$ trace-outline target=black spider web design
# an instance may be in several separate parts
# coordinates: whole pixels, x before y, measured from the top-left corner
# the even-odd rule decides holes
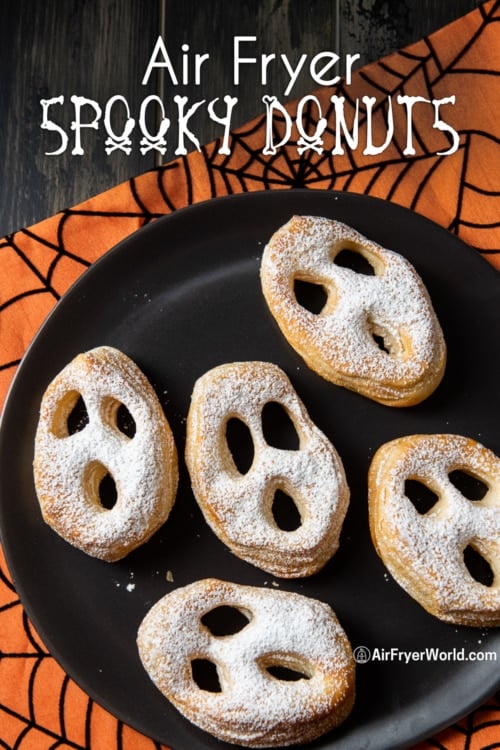
[[[469,750],[473,747],[479,747],[476,742],[481,741],[480,736],[483,731],[494,727],[498,727],[500,723],[500,693],[498,693],[485,705],[480,707],[463,719],[463,720],[452,725],[450,729],[460,737],[460,750]],[[446,744],[447,736],[450,730],[444,730],[446,731],[433,738],[429,739],[420,746],[423,748],[432,748],[436,750],[448,750],[449,745]],[[492,744],[485,745],[481,745],[481,750],[492,750],[500,748],[500,734],[499,739]]]
[[[0,748],[7,750],[16,750],[23,747],[25,743],[35,746],[55,748],[64,748],[68,750],[87,750],[93,745],[93,728],[95,712],[103,710],[89,697],[85,696],[85,706],[83,710],[83,741],[77,741],[72,737],[75,733],[71,726],[67,726],[68,722],[65,712],[65,703],[68,690],[73,682],[67,675],[63,675],[59,692],[53,696],[58,710],[58,727],[49,727],[41,720],[37,719],[37,711],[35,693],[38,688],[39,674],[42,670],[43,662],[54,659],[34,636],[32,627],[26,614],[22,612],[23,631],[26,639],[26,645],[32,649],[20,652],[8,651],[0,651],[0,662],[22,661],[29,666],[28,710],[24,712],[0,703],[0,728],[6,721],[17,728],[15,741],[9,745],[0,738]],[[116,741],[109,749],[123,750],[125,743],[125,733],[129,729],[117,718],[116,723]],[[2,616],[7,612],[14,609],[22,610],[22,605],[16,594],[15,599],[0,607],[0,633],[2,625]],[[15,589],[0,564],[0,581],[15,595]],[[153,740],[149,740],[150,750],[162,750],[163,746]]]
[[[212,177],[216,172],[229,193],[247,191],[258,185],[263,189],[284,188],[314,188],[352,190],[400,202],[396,192],[404,179],[406,187],[405,205],[413,210],[419,211],[419,202],[430,180],[449,157],[437,155],[427,147],[424,135],[414,125],[413,136],[417,147],[415,156],[407,157],[396,136],[388,153],[362,160],[346,144],[343,159],[331,155],[331,144],[320,156],[312,149],[300,155],[298,151],[299,141],[297,133],[274,155],[265,155],[252,147],[254,137],[265,130],[265,116],[252,122],[250,128],[234,132],[231,153],[236,152],[239,159],[234,159],[231,154],[221,159],[214,144],[204,150],[207,168]],[[481,6],[481,22],[466,44],[445,67],[440,63],[439,53],[431,37],[424,39],[425,51],[417,55],[409,48],[359,70],[359,78],[371,91],[383,95],[373,108],[373,117],[380,113],[385,120],[388,96],[394,99],[400,94],[404,95],[415,78],[425,81],[425,90],[418,93],[430,100],[439,98],[435,88],[448,76],[486,75],[496,83],[500,81],[500,71],[468,67],[460,62],[484,33],[487,27],[500,21],[497,15],[500,5],[496,1],[488,11]],[[470,155],[477,141],[499,146],[500,139],[485,130],[463,128],[459,132],[460,142],[457,154],[462,164],[462,178],[459,185],[454,213],[445,228],[462,237],[464,228],[495,229],[500,227],[500,222],[474,223],[464,218],[464,193],[467,189],[477,196],[500,197],[500,192],[475,182],[472,173],[473,161]],[[328,124],[323,136],[325,144],[335,142],[334,107],[332,102],[322,113]],[[317,115],[311,102],[306,105],[302,122],[304,130],[313,134],[317,124]],[[356,105],[349,87],[342,83],[327,94],[343,97],[353,111]],[[275,113],[272,125],[277,142],[285,129],[285,118]],[[376,189],[389,170],[397,174],[383,194]],[[480,253],[489,256],[500,254],[500,247],[482,247],[475,245]],[[360,132],[367,126],[367,114],[361,103],[358,123]],[[367,179],[361,191],[355,184],[364,173]],[[408,184],[414,172],[413,195],[408,196]],[[388,72],[393,84],[382,83]],[[326,99],[324,93],[316,92],[321,103]]]

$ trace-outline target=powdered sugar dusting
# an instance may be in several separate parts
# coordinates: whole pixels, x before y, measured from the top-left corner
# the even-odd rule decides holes
[[[264,251],[261,270],[263,292],[270,309],[288,340],[311,367],[328,379],[386,402],[416,395],[419,389],[432,390],[441,379],[445,358],[445,346],[443,336],[426,289],[415,270],[405,258],[367,239],[345,224],[318,217],[299,217],[295,216],[274,234]],[[300,305],[295,296],[293,283],[297,279],[322,285],[328,294],[328,301],[320,314],[314,314]],[[374,276],[367,276],[336,264],[334,258],[344,248],[349,248],[365,256],[374,267]],[[384,351],[376,342],[373,336],[381,336],[390,352]]]
[[[371,473],[371,488],[370,509],[375,543],[390,572],[402,586],[425,606],[435,610],[442,619],[465,624],[500,624],[500,461],[493,453],[471,439],[455,435],[424,435],[402,438],[383,446],[376,455]],[[440,499],[425,515],[420,515],[404,492],[406,479],[416,479],[431,488]],[[475,580],[466,568],[463,552],[470,543],[488,560],[494,574],[493,585],[487,586]],[[472,474],[486,484],[489,489],[480,501],[470,501],[451,483],[449,473],[457,469]]]
[[[293,593],[244,586],[210,579],[206,579],[176,590],[159,601],[146,616],[139,630],[138,643],[141,659],[152,680],[185,716],[204,729],[227,741],[254,746],[275,746],[290,741],[306,741],[339,723],[352,707],[354,686],[354,666],[349,642],[331,609],[321,602]],[[234,607],[245,613],[250,622],[237,634],[215,637],[201,621],[204,614],[221,605]],[[211,692],[199,688],[192,677],[191,660],[195,658],[207,659],[216,665],[221,691]],[[295,668],[305,674],[305,678],[293,682],[276,679],[266,669],[279,664]]]
[[[117,559],[147,539],[167,518],[174,500],[177,483],[177,456],[170,429],[154,392],[144,376],[133,362],[122,353],[110,347],[100,347],[77,357],[53,380],[43,397],[35,443],[34,471],[37,493],[45,520],[65,539],[89,554],[109,560]],[[67,418],[79,394],[83,397],[89,418],[88,424],[81,431],[68,435]],[[113,478],[117,492],[117,502],[108,511],[100,504],[98,484],[107,472]],[[116,428],[116,411],[119,404],[125,404],[135,421],[136,431],[132,439]]]
[[[207,521],[216,533],[240,556],[277,575],[303,575],[319,568],[336,550],[341,527],[347,508],[349,493],[341,461],[333,446],[312,422],[286,375],[275,365],[263,362],[244,362],[223,365],[205,374],[195,385],[188,422],[186,457],[194,492]],[[268,402],[277,402],[283,406],[291,418],[300,437],[300,450],[286,450],[270,446],[264,437],[262,423],[262,410]],[[243,475],[238,471],[230,454],[225,435],[227,421],[234,416],[242,420],[249,428],[254,445],[254,458],[250,470]],[[293,498],[301,514],[301,524],[295,531],[284,531],[278,527],[271,512],[272,500],[277,489],[281,489]]]

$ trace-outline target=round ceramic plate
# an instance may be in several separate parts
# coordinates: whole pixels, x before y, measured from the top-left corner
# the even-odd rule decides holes
[[[57,305],[32,344],[19,369],[3,413],[0,438],[0,524],[7,560],[26,610],[51,652],[84,690],[115,715],[150,736],[178,750],[222,747],[219,742],[190,725],[158,692],[141,666],[135,643],[137,628],[152,604],[174,588],[208,576],[303,593],[331,603],[355,648],[364,646],[371,659],[357,666],[357,701],[346,724],[315,743],[315,747],[344,749],[356,747],[387,750],[412,744],[473,708],[499,686],[500,632],[449,626],[430,616],[394,582],[375,553],[369,534],[367,510],[367,471],[374,452],[384,442],[404,434],[445,432],[469,435],[500,453],[497,334],[500,329],[499,282],[496,272],[470,248],[436,225],[396,205],[353,194],[301,190],[247,194],[219,199],[181,210],[138,231],[90,268]],[[317,425],[329,437],[342,457],[351,489],[351,503],[343,529],[339,551],[318,575],[295,581],[277,580],[233,556],[207,527],[193,497],[183,461],[186,419],[194,380],[206,371],[223,362],[266,359],[284,368]],[[328,383],[309,370],[282,337],[263,300],[259,279],[260,255],[272,232],[296,213],[326,216],[344,221],[376,241],[404,255],[415,265],[430,293],[448,344],[448,365],[442,384],[426,402],[410,409],[390,409]],[[144,546],[119,563],[110,564],[95,560],[72,548],[43,523],[34,491],[32,472],[33,444],[41,397],[48,383],[77,353],[104,344],[117,346],[137,362],[157,391],[175,435],[181,461],[179,492],[174,509],[164,527]]]

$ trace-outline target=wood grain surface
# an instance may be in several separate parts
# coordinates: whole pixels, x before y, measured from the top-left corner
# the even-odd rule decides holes
[[[72,155],[75,133],[69,129],[74,113],[72,94],[95,100],[103,111],[109,99],[119,94],[126,100],[135,119],[146,96],[159,95],[173,123],[177,118],[173,96],[184,95],[192,103],[230,94],[239,98],[233,124],[237,126],[263,111],[262,95],[273,93],[283,102],[303,95],[316,87],[305,66],[288,96],[284,95],[290,77],[279,56],[284,53],[293,67],[305,52],[308,61],[321,50],[339,53],[339,73],[345,73],[344,59],[347,54],[360,54],[356,66],[375,60],[427,34],[478,6],[479,0],[255,0],[145,0],[45,0],[2,0],[0,7],[0,156],[3,178],[0,184],[0,236],[35,222],[174,157],[176,135],[172,128],[164,156],[153,150],[141,155],[137,127],[132,135],[133,147],[129,155],[118,149],[108,155],[105,151],[106,134],[101,121],[97,130],[82,128],[82,155]],[[264,86],[259,64],[242,64],[239,86],[233,83],[234,37],[252,37],[242,49],[259,61],[263,55],[275,53],[277,58],[269,63]],[[167,70],[154,71],[145,86],[142,81],[159,34],[163,39],[179,83],[175,87]],[[61,145],[61,135],[41,128],[42,112],[40,101],[63,95],[64,104],[51,106],[51,116],[68,135],[68,148],[59,155],[47,155]],[[210,141],[221,129],[211,121],[202,105],[190,122],[201,144]],[[209,68],[201,68],[199,85],[188,67],[188,83],[182,84],[182,61],[192,64],[195,53],[211,55]],[[123,103],[112,109],[116,131],[120,132],[126,117]],[[81,113],[91,123],[93,112],[88,104]],[[148,124],[154,116],[153,107],[148,107]]]

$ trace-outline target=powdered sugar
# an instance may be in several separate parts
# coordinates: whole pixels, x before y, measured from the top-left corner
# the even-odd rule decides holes
[[[351,650],[344,632],[330,608],[321,602],[293,593],[262,589],[207,579],[174,591],[160,600],[146,616],[138,632],[138,647],[145,667],[157,686],[186,717],[206,730],[225,740],[253,746],[275,746],[291,740],[310,739],[342,720],[352,704],[354,672]],[[204,614],[221,605],[234,607],[245,613],[250,622],[235,635],[213,636],[201,620]],[[221,691],[213,692],[199,688],[193,678],[190,662],[196,658],[207,659],[216,665]],[[294,668],[304,674],[304,678],[292,682],[275,678],[266,669],[278,665]]]
[[[423,435],[402,438],[382,447],[375,459],[372,474],[373,495],[370,500],[375,542],[389,570],[403,587],[424,604],[435,608],[443,620],[472,624],[498,624],[500,620],[500,460],[483,446],[465,437],[453,435]],[[482,480],[490,488],[481,501],[470,501],[450,482],[449,473],[457,469],[466,471]],[[485,586],[471,576],[464,562],[464,549],[470,544],[484,554],[495,574],[492,586]],[[417,479],[432,489],[439,499],[432,509],[421,516],[405,494],[406,479]]]
[[[244,362],[223,365],[205,374],[195,385],[188,422],[186,457],[194,492],[208,522],[216,533],[240,556],[276,575],[295,576],[316,572],[336,550],[342,522],[346,512],[349,494],[341,461],[333,446],[312,422],[286,375],[275,365],[264,362]],[[300,450],[286,450],[270,446],[264,437],[262,423],[262,409],[269,402],[280,403],[292,419],[300,439]],[[254,446],[254,458],[250,470],[243,476],[237,469],[228,448],[225,433],[227,422],[232,416],[241,419],[250,430]],[[302,524],[293,531],[283,531],[274,521],[271,509],[274,492],[279,488],[293,498],[300,512]]]
[[[34,468],[37,493],[45,520],[65,539],[89,554],[106,559],[117,559],[144,541],[166,520],[174,500],[177,482],[177,459],[171,432],[153,390],[135,364],[121,353],[109,347],[100,347],[77,357],[55,379],[44,394],[36,437]],[[81,431],[68,435],[67,418],[79,394],[83,397],[89,418],[88,423]],[[99,498],[99,482],[108,473],[113,477],[117,492],[116,504],[108,510],[101,505]],[[119,404],[124,404],[132,415],[137,429],[132,439],[128,437],[117,428],[116,413]]]
[[[444,368],[445,344],[426,289],[411,264],[399,254],[383,248],[342,223],[318,217],[294,217],[274,234],[264,251],[261,270],[263,292],[272,313],[289,341],[310,366],[326,378],[382,401],[401,400],[420,387],[428,388],[429,379],[436,386]],[[328,294],[328,301],[320,314],[314,314],[299,304],[294,293],[294,283],[296,279],[322,285]],[[372,277],[335,264],[335,257],[344,248],[351,249],[368,259],[375,270]],[[374,337],[383,338],[384,348],[379,347]]]

